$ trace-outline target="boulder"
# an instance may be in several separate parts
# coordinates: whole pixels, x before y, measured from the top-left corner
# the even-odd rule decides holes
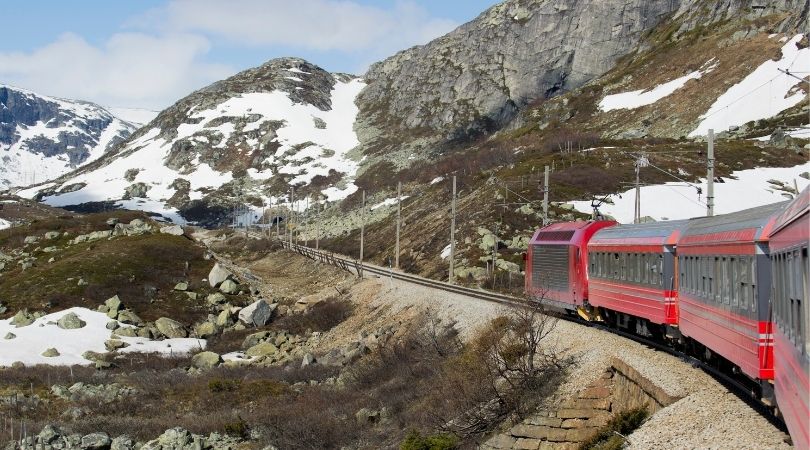
[[[188,336],[188,333],[181,323],[165,317],[161,317],[155,321],[155,326],[160,333],[168,338],[184,338]]]
[[[123,310],[118,313],[117,320],[122,323],[134,325],[139,326],[143,325],[143,320],[133,312],[129,310]]]
[[[117,329],[116,328],[115,332],[118,336],[125,337],[137,337],[137,333],[135,328],[127,327],[121,327]]]
[[[27,244],[31,244],[35,243],[39,241],[39,237],[35,236],[26,236],[24,239],[24,243]]]
[[[119,219],[117,218],[109,218],[108,220],[107,218],[106,224],[109,226],[114,226],[119,223]]]
[[[8,340],[16,338],[16,335],[10,332],[8,332],[3,338]]]
[[[210,294],[206,297],[206,301],[209,305],[214,306],[220,305],[226,303],[226,297],[221,293],[218,292]]]
[[[129,346],[129,344],[120,340],[117,340],[111,339],[106,341],[105,342],[105,347],[107,351],[112,352],[122,348],[125,348]]]
[[[163,234],[167,234],[175,236],[181,236],[185,233],[184,232],[183,228],[179,225],[173,225],[171,226],[167,226],[161,227],[159,231]]]
[[[81,448],[89,450],[105,450],[109,449],[111,444],[111,440],[108,434],[104,432],[96,432],[83,436],[81,439]]]
[[[118,312],[122,309],[122,303],[118,295],[116,295],[106,300],[104,304],[107,308],[109,314],[116,314],[111,317],[112,318],[116,317]]]
[[[376,423],[380,420],[380,415],[379,411],[371,410],[367,408],[363,408],[356,412],[355,417],[358,424],[371,424]]]
[[[280,350],[274,344],[267,342],[261,342],[248,349],[245,353],[247,357],[259,357],[272,355],[276,354]]]
[[[198,325],[195,329],[195,333],[197,337],[202,338],[208,338],[214,336],[218,334],[219,330],[216,324],[210,321],[206,321]]]
[[[208,280],[211,287],[215,288],[220,286],[224,282],[232,277],[232,273],[228,270],[217,263],[215,263],[208,276]]]
[[[233,310],[228,306],[223,309],[217,317],[215,322],[218,327],[223,328],[233,325],[234,321],[233,315]]]
[[[30,325],[36,320],[33,315],[29,313],[27,309],[19,310],[11,320],[10,324],[14,325],[18,328]]]
[[[185,292],[186,296],[191,300],[196,301],[198,298],[198,294],[194,292],[187,292],[189,291]]]
[[[106,325],[106,329],[114,331],[115,330],[119,328],[120,326],[118,322],[114,320],[110,320]]]
[[[317,362],[315,356],[310,353],[306,353],[303,358],[302,360],[301,367],[306,367],[313,364]]]
[[[274,313],[277,307],[277,304],[270,305],[264,300],[259,300],[242,309],[239,313],[239,320],[248,325],[259,326],[267,325],[272,319]]]
[[[227,294],[234,295],[239,293],[239,285],[234,281],[229,279],[224,281],[219,285],[219,289],[222,293]]]
[[[272,336],[272,333],[267,331],[260,332],[254,333],[245,337],[241,347],[243,350],[248,349],[252,347],[261,342],[265,341]]]
[[[187,291],[189,287],[188,283],[186,282],[179,282],[174,286],[173,290],[178,291]]]
[[[194,440],[194,436],[189,431],[179,427],[167,430],[160,436],[157,439],[147,442],[140,450],[161,450],[166,449],[177,450],[194,448],[192,445]]]
[[[191,362],[193,367],[200,369],[209,369],[217,366],[221,364],[223,360],[220,355],[214,352],[209,351],[206,351],[195,354],[192,358]]]
[[[59,351],[55,348],[48,348],[48,349],[44,351],[41,355],[44,357],[53,357],[60,356],[60,355]]]
[[[86,322],[79,318],[75,313],[71,312],[61,317],[57,322],[58,327],[64,329],[77,329],[82,328],[86,326]]]
[[[42,445],[49,444],[53,442],[63,435],[62,430],[57,427],[53,425],[48,424],[43,428],[37,436],[37,441]]]
[[[136,446],[136,441],[130,437],[126,435],[122,435],[113,439],[110,446],[110,450],[134,450]]]

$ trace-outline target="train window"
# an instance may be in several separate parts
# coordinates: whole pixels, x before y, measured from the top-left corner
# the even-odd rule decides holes
[[[750,265],[746,265],[749,267],[750,284],[751,302],[751,311],[756,312],[758,308],[758,294],[756,289],[757,283],[757,272],[756,257],[750,257]]]
[[[729,286],[730,290],[729,294],[731,298],[731,303],[734,308],[737,309],[739,308],[739,291],[737,288],[737,282],[739,278],[738,271],[737,259],[732,256],[729,260]]]
[[[729,260],[725,257],[721,257],[722,277],[722,296],[723,300],[726,305],[731,305],[730,297],[731,297],[729,265]]]
[[[663,254],[658,254],[657,257],[657,266],[658,278],[657,282],[659,287],[663,287],[664,285],[663,259]]]
[[[620,258],[619,253],[613,253],[612,267],[613,279],[618,280],[619,278],[619,274]]]

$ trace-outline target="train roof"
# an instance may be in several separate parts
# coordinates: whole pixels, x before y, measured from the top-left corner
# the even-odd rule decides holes
[[[674,245],[682,232],[688,226],[689,220],[676,220],[672,221],[652,222],[640,224],[622,224],[599,230],[590,241],[590,245],[615,245],[619,244],[634,245]]]
[[[695,239],[687,239],[708,235],[717,236],[723,234],[722,238],[715,238],[723,241],[736,240],[736,232],[753,231],[751,238],[758,241],[767,239],[772,225],[777,215],[786,207],[788,202],[781,202],[752,208],[736,212],[709,217],[704,217],[691,219],[683,235],[687,242],[691,242]]]
[[[776,218],[772,234],[777,232],[797,219],[810,211],[810,186],[808,186],[793,200],[789,203],[781,214]]]
[[[597,231],[605,227],[609,227],[615,225],[616,221],[590,221],[581,221],[561,222],[550,224],[536,231],[532,238],[531,243],[535,244],[539,243],[556,244],[584,244]]]

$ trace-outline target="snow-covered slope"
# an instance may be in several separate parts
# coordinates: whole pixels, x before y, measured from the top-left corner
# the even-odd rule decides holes
[[[119,118],[140,127],[152,121],[159,113],[158,111],[148,110],[150,109],[133,108],[109,107],[106,109]]]
[[[95,202],[158,213],[175,221],[194,221],[206,224],[221,223],[226,210],[239,198],[255,206],[286,201],[290,186],[322,200],[332,201],[344,198],[358,188],[352,183],[359,161],[348,153],[359,143],[353,129],[357,110],[354,100],[365,84],[359,78],[327,72],[300,59],[285,58],[272,61],[191,94],[160,114],[149,126],[141,129],[113,154],[47,185],[19,194],[32,196],[44,188],[40,198],[52,206],[68,206]]]
[[[786,200],[788,192],[794,190],[794,182],[800,192],[810,184],[807,174],[810,169],[810,162],[798,166],[782,168],[758,168],[733,172],[732,176],[715,183],[715,214],[723,214]],[[684,219],[706,215],[705,195],[707,191],[706,180],[702,179],[696,186],[700,186],[703,194],[699,197],[695,188],[679,181],[660,185],[641,187],[641,216],[649,216],[658,221]],[[603,204],[599,211],[613,217],[621,223],[632,223],[634,214],[635,190],[631,189],[610,197],[613,204]],[[588,213],[592,212],[591,201],[572,202],[577,210]]]
[[[30,91],[0,84],[0,163],[0,188],[38,183],[54,178],[100,157],[117,143],[128,137],[137,128],[132,124],[118,118],[100,106],[87,102],[62,99],[40,95]]]

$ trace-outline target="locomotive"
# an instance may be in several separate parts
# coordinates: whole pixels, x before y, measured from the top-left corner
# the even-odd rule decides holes
[[[526,257],[526,293],[529,298],[559,310],[659,341],[703,359],[733,374],[764,402],[774,407],[782,417],[797,448],[810,450],[810,338],[807,333],[810,322],[810,260],[807,253],[810,236],[810,191],[808,187],[792,201],[762,206],[728,214],[684,220],[625,225],[603,220],[556,223],[537,230],[530,241]]]

